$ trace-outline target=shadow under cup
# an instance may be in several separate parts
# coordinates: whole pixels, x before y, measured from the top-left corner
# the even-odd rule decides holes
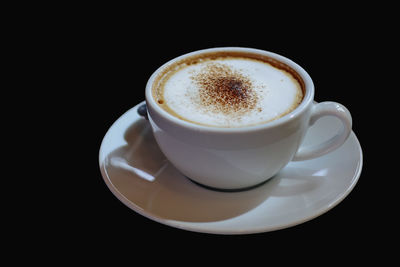
[[[166,158],[183,174],[196,184],[209,189],[228,192],[234,192],[252,189],[265,183],[291,161],[299,147],[303,139],[309,124],[314,93],[314,89],[312,81],[308,74],[298,65],[285,57],[269,52],[256,49],[244,48],[214,48],[193,52],[176,58],[166,63],[153,73],[146,86],[146,100],[148,117],[155,139]],[[273,121],[251,126],[232,128],[224,128],[201,125],[183,120],[161,107],[158,101],[154,88],[173,67],[188,61],[192,62],[215,56],[228,56],[247,57],[267,62],[276,68],[289,72],[298,82],[301,86],[303,97],[302,101],[293,111]],[[146,113],[141,110],[142,115]]]

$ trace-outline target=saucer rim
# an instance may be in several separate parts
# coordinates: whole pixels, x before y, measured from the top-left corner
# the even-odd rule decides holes
[[[228,229],[224,230],[219,229],[213,230],[194,226],[189,222],[183,222],[176,220],[165,219],[152,213],[147,212],[128,199],[113,185],[101,158],[101,151],[106,138],[111,128],[113,128],[124,115],[136,109],[146,101],[142,101],[125,112],[109,127],[101,143],[99,151],[99,165],[102,177],[107,186],[114,196],[130,209],[151,220],[171,227],[183,230],[201,233],[229,235],[255,234],[260,233],[264,233],[289,228],[306,222],[315,219],[335,207],[347,197],[354,188],[357,183],[362,172],[363,162],[363,152],[359,141],[353,130],[348,138],[354,138],[359,152],[359,157],[357,166],[352,181],[346,189],[333,201],[328,205],[319,209],[310,216],[288,223],[275,226],[257,227],[244,230],[232,230]],[[219,192],[222,194],[231,194],[231,192]]]

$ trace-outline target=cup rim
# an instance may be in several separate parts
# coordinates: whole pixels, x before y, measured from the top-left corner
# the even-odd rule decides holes
[[[148,110],[151,110],[155,112],[170,123],[189,130],[203,131],[218,133],[232,133],[254,131],[272,128],[286,123],[300,116],[313,101],[314,95],[314,84],[309,74],[299,65],[293,61],[283,56],[276,53],[255,48],[239,47],[217,47],[213,48],[202,49],[181,55],[170,60],[159,67],[150,77],[146,85],[145,97]],[[305,95],[301,103],[295,109],[281,117],[272,121],[254,125],[239,127],[221,127],[202,125],[186,121],[175,117],[163,109],[158,105],[153,97],[152,90],[152,84],[159,73],[167,67],[175,62],[188,57],[203,53],[214,52],[218,52],[220,51],[247,52],[265,55],[281,62],[289,66],[297,72],[303,80],[305,88]]]

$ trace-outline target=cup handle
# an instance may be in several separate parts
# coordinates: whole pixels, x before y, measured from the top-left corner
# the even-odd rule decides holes
[[[299,161],[306,160],[318,157],[326,154],[336,149],[342,145],[347,139],[351,132],[352,126],[352,120],[351,115],[347,108],[340,104],[335,102],[320,102],[322,103],[313,104],[312,111],[309,123],[309,126],[313,125],[317,120],[324,116],[334,116],[338,118],[342,123],[342,127],[335,136],[324,142],[320,144],[309,147],[301,147],[297,152],[292,160],[293,161]]]

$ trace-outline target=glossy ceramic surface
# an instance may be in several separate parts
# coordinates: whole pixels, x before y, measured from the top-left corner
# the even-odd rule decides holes
[[[340,148],[324,156],[315,159],[298,162],[291,162],[275,176],[264,184],[248,191],[231,193],[217,192],[203,188],[193,183],[179,172],[168,162],[156,143],[149,123],[137,114],[137,109],[141,103],[124,114],[113,124],[103,139],[99,155],[100,169],[105,182],[113,194],[129,208],[155,221],[174,227],[193,231],[220,234],[240,234],[272,231],[296,225],[316,217],[331,209],[346,197],[357,183],[362,167],[362,152],[354,132]],[[341,124],[336,118],[323,117],[309,129],[304,142],[305,146],[321,143],[334,135],[336,130]]]
[[[152,74],[146,86],[146,101],[148,117],[152,127],[154,136],[161,150],[171,163],[182,173],[198,183],[207,186],[224,190],[238,190],[254,186],[266,181],[275,175],[292,160],[308,160],[328,153],[341,146],[351,133],[351,116],[349,112],[343,105],[333,102],[313,103],[314,91],[314,85],[311,78],[303,68],[289,59],[275,53],[252,48],[230,47],[221,47],[195,51],[176,58],[164,64]],[[304,84],[304,97],[300,105],[291,112],[282,117],[270,122],[246,127],[220,128],[200,125],[182,120],[172,115],[159,106],[153,96],[153,88],[158,76],[176,62],[186,58],[205,53],[227,52],[246,53],[267,57],[289,67],[300,76]],[[332,130],[336,134],[320,143],[298,150],[310,125],[324,116],[336,116],[343,124]]]

